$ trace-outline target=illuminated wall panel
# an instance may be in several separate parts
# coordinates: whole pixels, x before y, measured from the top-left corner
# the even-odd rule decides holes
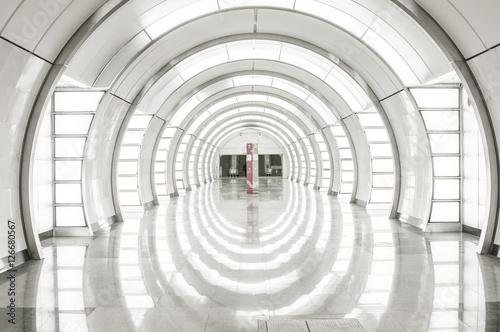
[[[85,227],[86,223],[83,207],[82,188],[82,166],[84,150],[90,126],[95,115],[96,110],[104,92],[92,91],[59,90],[54,93],[52,102],[53,104],[52,121],[54,152],[53,183],[54,205],[55,227]]]

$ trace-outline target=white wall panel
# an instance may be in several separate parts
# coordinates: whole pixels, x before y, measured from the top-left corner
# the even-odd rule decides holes
[[[463,109],[463,192],[463,210],[463,224],[478,229],[482,228],[482,224],[486,217],[486,177],[485,158],[481,135],[477,121],[472,107],[467,104],[467,100],[465,98]]]
[[[12,14],[13,7],[20,1],[8,1],[6,13],[12,13],[11,17],[2,30],[1,35],[19,45],[52,62],[74,33],[85,21],[90,16],[106,1],[102,0],[75,1],[59,0],[45,0],[29,1],[25,0]],[[5,16],[0,19],[0,25],[2,20],[5,20]],[[4,4],[2,3],[2,14],[3,12]]]
[[[427,82],[430,79],[439,77],[444,74],[448,73],[450,69],[449,62],[442,52],[438,49],[432,40],[418,24],[408,18],[407,14],[398,9],[396,5],[388,1],[357,0],[358,3],[367,8],[377,15],[377,19],[369,22],[370,28],[385,39],[409,64],[423,83]]]
[[[496,0],[481,0],[477,1],[459,0],[450,1],[453,5],[467,21],[469,25],[473,28],[475,32],[480,38],[486,48],[494,47],[500,43],[500,37],[498,33],[500,29],[500,21],[498,16],[500,12],[500,2]]]
[[[469,58],[500,42],[500,37],[497,32],[500,28],[500,22],[497,15],[500,11],[500,2],[493,0],[481,0],[477,1],[457,0],[452,1],[446,0],[434,1],[436,0],[416,0],[441,26],[450,36],[457,45],[463,54],[465,58]]]
[[[38,1],[24,1],[13,14],[8,22],[5,26],[2,32],[2,36],[30,51],[34,51],[37,46],[54,22],[65,9],[69,5],[69,1],[55,1],[40,0]],[[66,33],[62,31],[60,33]]]
[[[138,21],[138,17],[147,9],[148,5],[152,5],[158,2],[158,0],[145,0],[143,1],[130,1],[123,7],[108,18],[106,22],[102,25],[85,41],[85,45],[76,53],[69,66],[65,74],[71,78],[90,86],[94,83],[100,73],[116,53],[128,42],[134,38],[143,28],[142,24]]]
[[[26,249],[25,239],[23,235],[23,227],[21,217],[19,196],[20,157],[28,119],[36,96],[49,67],[47,63],[3,40],[0,40],[0,131],[2,135],[2,140],[0,144],[0,199],[0,227],[7,230],[7,222],[9,218],[16,222],[17,232],[17,251]],[[0,237],[0,257],[5,257],[7,253],[7,232],[1,232]]]
[[[353,151],[353,157],[356,161],[356,165],[357,169],[355,173],[356,177],[356,186],[353,190],[356,194],[351,198],[358,201],[363,204],[367,204],[370,200],[371,188],[371,158],[369,146],[363,129],[362,129],[356,116],[351,116],[341,120],[345,125],[346,130],[350,135],[353,145],[351,148]]]
[[[52,161],[53,157],[52,146],[51,110],[52,104],[50,103],[43,115],[38,137],[36,144],[35,160],[33,166],[33,208],[35,212],[34,216],[38,229],[38,234],[52,230],[54,227],[53,204],[53,176]]]
[[[399,155],[401,167],[401,187],[400,202],[397,211],[405,217],[410,217],[418,219],[417,223],[419,227],[423,227],[427,221],[432,198],[432,163],[430,146],[427,137],[425,127],[419,112],[411,102],[405,91],[383,101],[382,104],[391,123],[395,136],[399,150]]]
[[[178,196],[178,188],[176,182],[176,161],[178,154],[178,150],[181,142],[185,132],[179,129],[177,127],[170,143],[170,148],[168,149],[166,163],[166,181],[167,191],[169,195],[174,196]],[[207,165],[208,168],[212,165]],[[209,162],[207,158],[208,164]]]
[[[154,171],[153,166],[156,154],[155,148],[158,137],[161,135],[161,130],[165,122],[156,117],[152,117],[152,118],[141,145],[141,149],[138,164],[138,182],[140,199],[142,204],[150,203],[155,200],[153,193]]]
[[[0,32],[2,31],[6,23],[8,22],[12,15],[21,3],[24,0],[0,0],[0,5],[2,9],[0,12]]]
[[[468,62],[472,70],[475,75],[482,92],[488,108],[493,128],[496,133],[497,147],[500,143],[498,132],[500,132],[500,47],[497,48],[480,55]],[[497,229],[495,244],[500,244],[500,231]]]
[[[107,1],[105,0],[90,0],[80,1],[76,0],[71,3],[51,25],[37,45],[34,52],[42,57],[51,61],[55,60],[60,51],[71,37],[90,16],[101,6]],[[64,3],[69,2],[62,0],[39,0],[38,3]],[[36,1],[27,1],[31,4]],[[54,13],[56,7],[54,4]]]
[[[140,106],[143,112],[152,114],[156,113],[161,106],[165,101],[166,97],[171,95],[176,90],[184,83],[184,79],[174,71],[169,71],[164,75],[157,81],[156,81],[153,89],[149,89],[144,97],[143,96],[140,102]]]
[[[95,83],[94,87],[109,87],[119,74],[136,55],[142,51],[151,40],[145,32],[141,32],[134,37],[121,49],[118,52],[110,61],[100,74]]]
[[[321,130],[323,134],[328,147],[330,162],[331,173],[330,175],[329,194],[337,195],[340,191],[341,179],[342,173],[340,153],[339,154],[338,146],[330,126]]]
[[[93,223],[101,221],[116,215],[113,201],[112,180],[113,155],[118,134],[121,125],[130,105],[119,99],[109,94],[106,94],[100,104],[95,116],[89,132],[85,150],[82,176],[84,205],[87,221],[89,225]]]

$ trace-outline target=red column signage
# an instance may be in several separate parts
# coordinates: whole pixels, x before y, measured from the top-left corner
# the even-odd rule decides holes
[[[247,153],[246,165],[247,185],[247,193],[248,193],[252,194],[254,186],[253,181],[253,147],[252,143],[247,143],[246,149]]]

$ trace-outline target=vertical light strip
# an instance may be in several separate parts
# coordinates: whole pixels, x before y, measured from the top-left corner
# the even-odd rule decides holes
[[[98,105],[104,92],[88,90],[61,89],[53,93],[52,123],[53,153],[53,192],[55,227],[85,227],[86,223],[83,208],[82,185],[82,166],[84,150],[90,126],[93,120]]]
[[[395,184],[394,171],[394,163],[391,145],[385,126],[378,112],[374,108],[361,112],[357,112],[356,114],[365,132],[370,149],[372,168],[372,187],[370,200],[370,204],[389,204],[393,201],[394,182]]]
[[[154,173],[155,179],[156,192],[159,200],[165,200],[168,195],[166,182],[167,160],[167,154],[171,147],[170,146],[171,141],[177,129],[173,127],[168,127],[164,129],[156,155],[155,164],[155,169]]]
[[[461,104],[460,100],[461,92],[461,86],[453,85],[410,89],[417,103],[421,115],[424,121],[431,148],[433,167],[433,186],[432,209],[429,222],[453,223],[461,221],[461,200],[462,196],[461,187],[461,149]]]
[[[125,135],[126,140],[122,145],[120,149],[120,155],[118,163],[118,188],[120,204],[122,206],[140,206],[141,202],[139,197],[138,180],[138,166],[140,150],[142,146],[144,134],[149,125],[152,115],[138,113],[133,115],[128,125]]]
[[[340,123],[338,123],[329,127],[337,143],[339,149],[339,153],[341,160],[341,180],[340,195],[351,195],[353,187],[354,173],[354,169],[351,149],[346,135],[344,130]]]

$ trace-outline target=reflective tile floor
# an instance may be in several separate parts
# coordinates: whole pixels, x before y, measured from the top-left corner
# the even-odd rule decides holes
[[[345,198],[335,198],[296,183],[275,178],[261,178],[259,195],[246,195],[244,179],[225,179],[208,184],[146,212],[128,213],[124,222],[100,231],[91,238],[59,238],[42,241],[46,259],[23,264],[16,273],[16,325],[9,324],[7,314],[8,272],[0,275],[0,292],[3,303],[0,310],[0,331],[203,331],[224,332],[257,331],[257,320],[281,319],[357,318],[367,331],[500,331],[500,260],[491,256],[479,256],[475,253],[477,238],[466,234],[423,234],[411,226],[387,219],[387,211],[365,209],[348,203]]]

